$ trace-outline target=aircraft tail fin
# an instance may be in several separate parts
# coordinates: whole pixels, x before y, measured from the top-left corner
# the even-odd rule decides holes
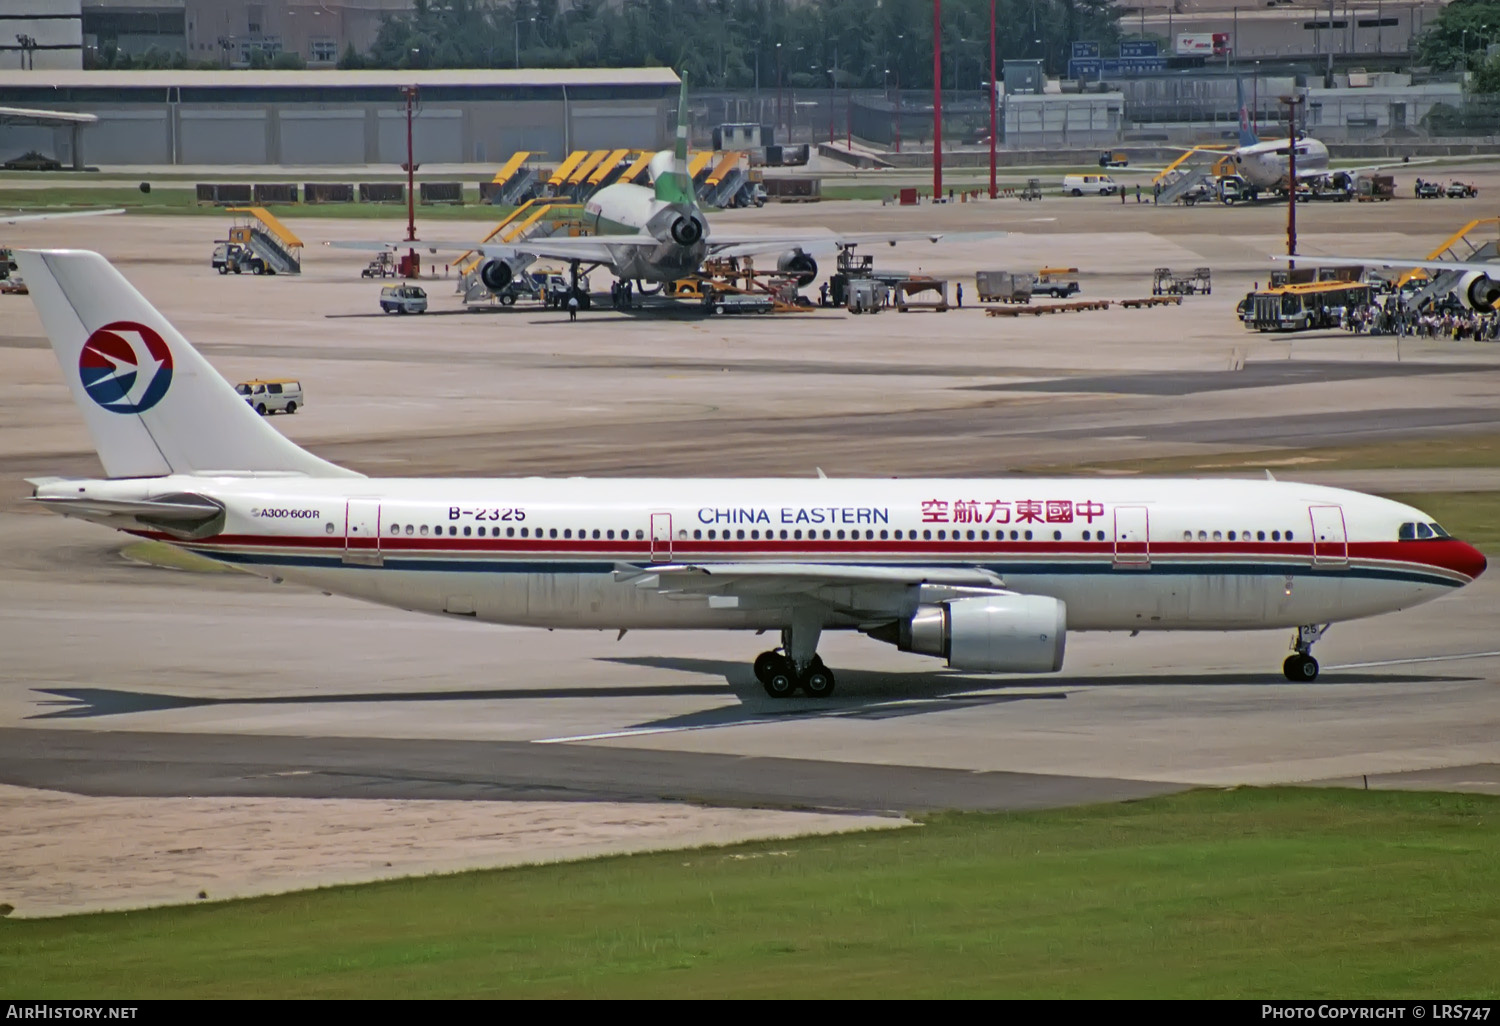
[[[17,251],[16,258],[76,404],[80,408],[105,471],[110,478],[149,477],[171,474],[258,474],[321,477],[358,477],[362,475],[322,460],[293,444],[256,413],[192,346],[113,266],[97,253],[86,251]]]
[[[670,170],[657,176],[654,185],[656,199],[664,202],[682,204],[693,204],[695,200],[691,181],[687,174],[688,162],[688,106],[686,77],[684,73],[681,80],[678,116],[673,155]]]
[[[1242,79],[1236,78],[1237,106],[1239,117],[1239,124],[1238,141],[1240,146],[1250,146],[1259,142],[1258,136],[1252,128],[1250,114],[1245,101]]]

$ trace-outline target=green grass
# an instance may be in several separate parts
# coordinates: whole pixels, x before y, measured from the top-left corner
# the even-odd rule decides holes
[[[1500,556],[1500,492],[1482,492],[1467,492],[1394,493],[1386,497],[1414,506],[1429,514],[1450,533],[1491,555]]]
[[[315,891],[238,902],[34,921],[0,919],[0,998],[577,996],[1004,997],[1495,997],[1500,994],[1500,859],[1500,799],[1482,796],[1329,790],[1199,791],[1145,802],[1024,814],[936,816],[919,828],[626,857]]]

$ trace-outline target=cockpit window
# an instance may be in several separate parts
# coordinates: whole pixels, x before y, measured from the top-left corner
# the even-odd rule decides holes
[[[1432,523],[1428,525],[1431,529],[1434,537],[1444,539],[1451,538],[1451,535],[1437,523]]]
[[[1418,522],[1415,526],[1417,538],[1421,540],[1429,539],[1433,537],[1433,533],[1431,529],[1427,524]]]
[[[1416,525],[1411,522],[1407,522],[1400,525],[1398,532],[1398,539],[1403,541],[1410,540],[1414,540],[1416,536],[1415,531]]]

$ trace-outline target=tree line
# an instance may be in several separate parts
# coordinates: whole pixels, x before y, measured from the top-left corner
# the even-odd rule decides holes
[[[363,55],[346,48],[338,66],[350,68],[669,67],[685,74],[696,89],[774,88],[778,80],[794,88],[931,88],[934,21],[931,0],[638,0],[576,0],[564,6],[557,0],[418,0],[410,13],[385,17],[372,48]],[[1071,40],[1097,40],[1108,54],[1119,37],[1119,9],[1112,0],[997,0],[997,59],[1042,59],[1051,74],[1065,71]],[[988,64],[989,0],[946,0],[942,9],[943,85],[965,89],[981,89]]]

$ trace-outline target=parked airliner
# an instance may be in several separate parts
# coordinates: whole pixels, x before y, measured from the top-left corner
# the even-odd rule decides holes
[[[404,609],[491,622],[554,628],[779,630],[782,646],[755,658],[755,673],[770,696],[830,695],[835,677],[816,655],[822,631],[854,630],[963,670],[1038,674],[1061,669],[1067,632],[1296,628],[1284,674],[1301,682],[1319,674],[1311,649],[1330,623],[1400,610],[1468,584],[1486,568],[1485,557],[1409,505],[1344,490],[1271,480],[1090,479],[372,479],[325,461],[293,444],[251,409],[159,312],[97,253],[23,250],[18,255],[49,338],[102,461],[105,479],[33,479],[34,501],[43,507],[169,543],[253,573]]]
[[[773,235],[714,232],[697,202],[688,172],[688,105],[685,79],[681,85],[675,148],[657,152],[648,166],[652,187],[617,182],[601,188],[586,200],[580,220],[585,236],[534,235],[503,243],[425,240],[421,242],[342,241],[327,243],[334,248],[370,250],[424,250],[429,253],[478,253],[482,259],[477,272],[485,286],[498,294],[537,258],[569,262],[575,290],[580,271],[603,265],[618,279],[654,283],[670,282],[696,273],[707,259],[738,260],[776,253],[778,270],[795,278],[799,288],[811,284],[818,276],[817,254],[829,254],[860,244],[937,241],[943,233],[923,232],[854,233],[782,232]],[[970,240],[1001,237],[1005,232],[962,233]]]

